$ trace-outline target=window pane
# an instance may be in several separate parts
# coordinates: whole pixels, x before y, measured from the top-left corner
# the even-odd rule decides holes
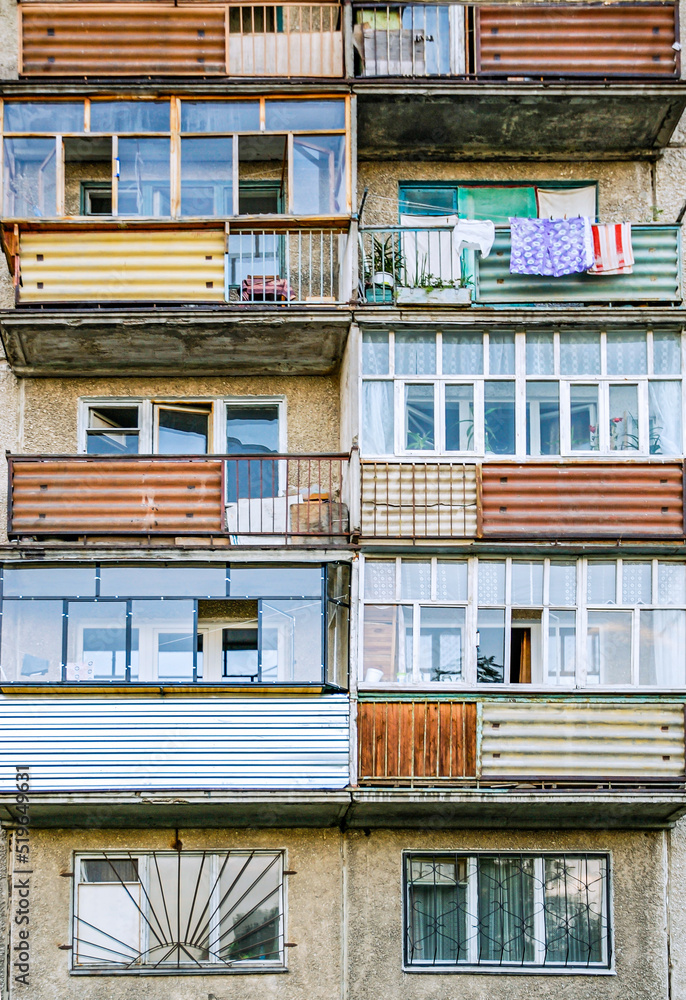
[[[322,575],[320,566],[304,567],[260,567],[232,565],[230,571],[230,597],[276,597],[280,596],[303,597],[320,597],[322,588]]]
[[[658,562],[658,602],[662,605],[686,605],[686,566],[682,563]]]
[[[265,127],[267,131],[318,130],[341,129],[345,128],[345,103],[341,100],[304,100],[282,101],[266,100],[265,105]]]
[[[529,218],[537,216],[535,187],[531,186],[508,186],[486,185],[487,186],[459,187],[459,204],[460,214],[471,219],[483,219],[490,220],[497,224],[507,225],[511,216]]]
[[[475,447],[474,440],[474,418],[473,385],[445,385],[445,432],[446,438],[445,445],[446,451],[473,451]]]
[[[120,174],[118,190],[118,211],[120,215],[161,217],[170,215],[170,146],[169,139],[119,139],[118,152]]]
[[[576,611],[550,610],[549,614],[549,632],[548,661],[546,683],[553,685],[574,683],[576,671]]]
[[[631,562],[624,560],[622,566],[622,604],[652,604],[652,564],[648,562]]]
[[[232,138],[186,138],[181,140],[181,216],[203,216],[222,217],[233,215],[232,156]]]
[[[456,681],[462,677],[462,669],[466,612],[464,608],[422,607],[420,617],[420,677],[422,682]]]
[[[550,562],[549,581],[549,603],[553,605],[572,606],[576,604],[576,562]]]
[[[58,597],[86,597],[95,596],[95,566],[79,567],[61,567],[29,568],[6,565],[3,571],[3,594],[7,597],[53,596]]]
[[[337,215],[346,211],[345,135],[318,135],[313,136],[295,136],[293,142],[293,196],[292,213],[305,215]]]
[[[327,663],[326,678],[327,682],[342,688],[348,687],[348,676],[350,657],[349,651],[350,619],[351,613],[349,607],[329,601],[327,605]]]
[[[477,375],[483,373],[483,338],[481,334],[443,334],[442,343],[442,368],[443,374],[452,375]]]
[[[7,217],[27,218],[36,217],[56,217],[56,144],[54,139],[25,138],[27,139],[4,139],[4,159],[3,182],[4,191],[3,214]]]
[[[543,602],[543,562],[523,562],[513,561],[512,566],[511,600],[513,604],[525,606],[540,606]]]
[[[227,442],[226,449],[228,454],[274,454],[279,452],[279,407],[275,404],[258,404],[252,405],[226,404]]]
[[[131,678],[143,681],[193,681],[193,650],[195,638],[194,603],[190,601],[132,601],[132,633],[138,636],[140,660],[132,656]]]
[[[395,605],[367,605],[364,609],[364,628],[363,632],[364,654],[364,682],[371,684],[382,682],[410,683],[412,679],[413,612],[411,607]]]
[[[437,581],[436,600],[441,601],[466,601],[468,593],[468,566],[466,561],[448,560],[439,559],[437,565]]]
[[[211,406],[205,407],[157,407],[158,432],[157,453],[162,454],[178,455],[189,454],[204,454],[208,453],[209,429]]]
[[[231,852],[233,856],[227,865],[221,867],[218,890],[219,934],[217,950],[220,958],[228,962],[276,962],[282,959],[283,923],[282,893],[283,867],[280,854],[264,853],[254,854]],[[216,904],[210,900],[208,911]],[[205,898],[211,900],[209,893]]]
[[[412,964],[435,964],[463,962],[467,960],[468,929],[467,862],[465,858],[456,859],[424,856],[420,859],[408,858],[408,902],[407,951],[408,961]]]
[[[278,600],[262,601],[260,609],[261,639],[261,682],[323,683],[324,679],[322,644],[322,608],[320,600]]]
[[[383,375],[389,373],[389,352],[388,333],[365,333],[363,337],[362,352],[362,367],[364,375]]]
[[[220,132],[229,133],[245,131],[259,132],[260,127],[259,120],[260,114],[258,101],[197,101],[181,100],[181,132]]]
[[[511,382],[490,382],[485,382],[484,417],[485,453],[514,455],[515,449],[515,384]]]
[[[402,186],[399,193],[399,209],[401,214],[434,215],[454,214],[457,210],[457,190],[456,186],[436,187],[408,187]],[[368,17],[371,12],[367,11],[364,17]]]
[[[397,333],[395,337],[395,375],[430,375],[436,373],[436,339],[434,334],[410,334]]]
[[[7,682],[21,681],[26,683],[47,682],[57,682],[61,680],[62,642],[62,601],[3,601],[1,662],[0,671],[3,680]]]
[[[91,132],[120,133],[157,132],[169,132],[170,125],[169,101],[91,101]]]
[[[363,418],[361,448],[364,455],[388,455],[394,453],[393,427],[394,423],[394,387],[392,382],[376,382],[364,381],[363,386]]]
[[[405,435],[405,449],[410,450],[431,450],[435,449],[434,430],[434,385],[417,385],[411,384],[405,386],[405,406],[406,412]]]
[[[482,683],[502,683],[504,679],[505,637],[505,611],[500,609],[486,610],[479,608],[477,627],[479,638],[477,657],[477,682]]]
[[[631,681],[631,632],[632,616],[630,612],[588,611],[587,657],[588,659],[587,678],[589,684],[610,685],[628,685]]]
[[[671,381],[649,381],[649,430],[650,450],[651,454],[682,455],[683,451],[682,438],[681,397],[682,389],[681,382]]]
[[[86,448],[88,454],[138,454],[139,439],[138,422],[139,412],[137,406],[121,407],[115,405],[89,408]]]
[[[124,602],[82,603],[69,602],[68,606],[66,679],[72,681],[83,681],[124,679],[126,668],[126,606]]]
[[[479,956],[481,961],[522,964],[534,960],[534,862],[532,857],[514,856],[505,856],[478,858],[479,874],[478,884],[479,912]]]
[[[661,610],[640,610],[639,684],[644,685],[656,685],[662,687],[683,687],[686,682],[686,612],[678,609],[665,609]]]
[[[638,388],[634,385],[609,385],[609,394],[610,415],[609,420],[609,437],[611,450],[639,450],[638,401]]]
[[[600,375],[600,339],[598,334],[587,333],[579,334],[563,334],[560,338],[560,369],[562,375]]]
[[[222,565],[212,566],[162,565],[155,566],[114,566],[102,565],[101,572],[100,596],[123,597],[154,596],[199,597],[226,597],[226,568]]]
[[[4,101],[4,132],[46,132],[52,134],[59,134],[84,131],[84,102],[62,102],[58,101],[34,102]]]
[[[594,385],[570,385],[570,393],[571,451],[599,451],[598,416],[598,387]]]
[[[506,565],[504,561],[491,561],[479,560],[478,567],[478,598],[479,604],[503,604],[505,600],[505,579]]]
[[[634,377],[647,373],[647,349],[645,333],[618,333],[608,332],[607,337],[607,374]]]
[[[527,454],[535,456],[544,455],[558,455],[560,451],[560,421],[559,388],[557,383],[547,382],[527,382],[527,398],[526,402],[527,422]]]
[[[431,563],[427,561],[411,560],[402,559],[401,564],[401,599],[426,600],[431,597]]]
[[[385,600],[395,600],[395,582],[396,564],[395,560],[367,560],[364,566],[364,599]]]
[[[681,335],[677,333],[671,333],[657,331],[653,332],[653,372],[658,375],[677,375],[681,373]]]
[[[561,858],[545,858],[545,920],[546,964],[554,964],[586,966],[603,963],[604,943],[607,935],[606,918],[607,878],[606,873],[607,861],[603,858],[577,858],[565,856]]]
[[[514,334],[502,334],[490,333],[489,338],[489,375],[515,375],[515,345]]]
[[[95,859],[84,859],[81,863],[81,882],[88,883],[103,883],[120,882],[134,883],[139,881],[138,866],[138,860],[108,858],[103,860]]]
[[[589,604],[616,604],[616,562],[589,562],[587,566],[587,600]]]
[[[554,335],[550,333],[526,333],[526,370],[528,375],[554,375]]]

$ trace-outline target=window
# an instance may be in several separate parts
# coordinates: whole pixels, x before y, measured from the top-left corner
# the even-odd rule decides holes
[[[364,564],[363,657],[362,684],[420,686],[448,683],[594,687],[652,686],[679,689],[686,684],[686,564],[656,560],[455,559],[427,558],[366,559]]]
[[[405,966],[411,968],[432,968],[437,971],[521,969],[597,971],[611,967],[609,859],[606,855],[582,854],[440,854],[405,854]]]
[[[616,332],[459,333],[379,332],[364,333],[362,359],[363,384],[361,421],[363,454],[371,456],[415,454],[489,456],[592,456],[682,455],[682,336],[668,331]]]
[[[497,224],[507,225],[511,216],[525,217],[550,216],[554,207],[556,214],[585,215],[596,219],[597,183],[590,181],[569,182],[533,182],[516,184],[447,182],[442,184],[401,184],[399,188],[399,214],[438,215],[458,213],[462,218],[490,220]],[[564,212],[567,200],[570,212]]]
[[[179,971],[201,973],[284,968],[284,865],[281,851],[235,851],[213,852],[107,852],[76,856],[72,959],[72,972],[89,972],[174,974]]]

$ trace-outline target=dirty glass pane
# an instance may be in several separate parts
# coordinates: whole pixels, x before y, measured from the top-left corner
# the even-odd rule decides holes
[[[670,333],[656,330],[653,334],[653,370],[656,375],[677,375],[681,373],[681,335],[677,333]]]
[[[600,335],[595,333],[587,333],[569,334],[565,333],[560,336],[560,370],[562,375],[600,375]]]
[[[475,447],[474,438],[474,418],[473,385],[445,385],[445,433],[446,437],[445,446],[446,451],[473,451]]]
[[[383,682],[408,683],[412,681],[413,617],[413,607],[394,605],[367,605],[364,609],[363,643],[364,647],[364,682],[368,684]]]
[[[319,135],[315,136],[295,136],[293,142],[293,196],[292,213],[306,215],[337,215],[346,211],[345,136],[341,135]]]
[[[546,455],[558,455],[560,451],[560,420],[559,387],[557,382],[527,382],[526,412],[527,416],[527,454],[535,456]]]
[[[463,654],[465,637],[465,608],[457,607],[422,607],[420,613],[420,657],[419,661],[420,681],[425,682],[447,682],[459,680],[462,675]]]
[[[608,685],[620,684],[627,685],[631,683],[631,633],[632,617],[631,612],[597,611],[588,611],[587,649],[587,680],[589,684]]]
[[[411,384],[405,386],[405,407],[406,411],[405,428],[405,449],[415,451],[435,449],[434,420],[434,385],[417,385]]]
[[[484,416],[485,452],[493,454],[515,454],[515,382],[491,382],[487,381],[484,385]]]
[[[607,374],[634,377],[647,373],[647,346],[645,333],[619,333],[607,332]]]
[[[431,595],[431,562],[412,559],[402,559],[401,564],[401,599],[428,600]]]
[[[373,381],[364,381],[363,386],[363,420],[361,440],[361,447],[363,455],[383,455],[394,454],[394,387],[393,382]]]
[[[181,216],[200,216],[223,217],[233,215],[233,190],[232,161],[233,143],[231,138],[217,137],[213,138],[186,138],[181,140]]]
[[[118,215],[162,217],[170,215],[170,144],[169,139],[120,139],[118,145],[118,157],[120,174],[118,192]]]
[[[497,609],[484,610],[479,608],[477,624],[479,639],[477,651],[477,682],[482,683],[502,683],[504,679],[505,635],[505,610]]]
[[[546,683],[553,685],[562,684],[571,684],[575,683],[576,663],[576,611],[550,610],[549,615],[548,636],[549,634],[547,672]]]
[[[61,680],[63,604],[61,600],[47,601],[8,601],[3,601],[2,630],[2,641],[0,661],[0,675],[3,681],[10,682],[20,681],[25,683],[54,682]]]
[[[389,373],[389,349],[388,334],[372,332],[363,334],[362,353],[362,367],[364,375],[384,375]]]
[[[452,375],[475,375],[483,373],[483,338],[481,334],[444,334],[442,340],[442,368],[443,374]]]
[[[610,409],[609,424],[609,438],[611,450],[639,450],[638,401],[638,389],[636,385],[621,385],[609,385],[609,405]]]
[[[598,385],[570,385],[570,403],[571,451],[599,451],[598,405]]]
[[[436,340],[434,334],[397,333],[395,339],[395,375],[427,375],[436,373]]]
[[[489,375],[515,375],[515,345],[514,334],[503,334],[491,333],[489,337]]]
[[[170,128],[170,108],[169,101],[92,101],[90,130],[93,134],[99,132],[112,133],[168,132]]]
[[[259,131],[260,127],[259,101],[196,101],[182,100],[181,105],[181,132],[219,132],[226,133]]]
[[[66,679],[72,681],[84,681],[124,679],[126,668],[126,604],[122,602],[70,602],[68,606]]]
[[[681,405],[682,387],[680,381],[656,381],[652,380],[648,383],[649,393],[649,446],[651,454],[674,455],[682,455],[682,434]]]
[[[84,131],[84,102],[24,102],[6,101],[4,105],[4,132],[46,132],[52,134],[60,134]]]
[[[8,597],[50,596],[61,597],[84,597],[95,596],[95,566],[79,567],[46,567],[28,568],[5,565],[3,572],[3,596]]]
[[[554,335],[550,333],[526,333],[526,369],[527,375],[541,376],[554,374]]]
[[[131,678],[142,681],[191,681],[193,677],[193,651],[195,636],[194,602],[190,600],[132,601],[132,633],[138,635],[139,657],[138,665],[132,657]]]
[[[265,127],[267,131],[291,131],[343,129],[345,125],[345,103],[341,100],[304,100],[282,101],[266,100],[265,105]]]
[[[322,624],[322,605],[319,599],[262,601],[260,609],[261,645],[261,682],[267,682],[323,683]]]
[[[5,217],[26,218],[37,218],[52,217],[56,216],[56,142],[54,138],[4,139],[3,197],[3,213]]]
[[[661,687],[683,687],[685,683],[686,653],[686,612],[678,609],[664,609],[660,610],[640,610],[639,684],[644,685],[657,685]]]

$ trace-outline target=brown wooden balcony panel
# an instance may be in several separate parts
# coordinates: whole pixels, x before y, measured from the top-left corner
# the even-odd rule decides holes
[[[584,462],[562,463],[484,463],[482,470],[482,532],[484,537],[639,537],[680,538],[684,536],[683,477],[682,463]]]
[[[452,701],[386,701],[360,703],[358,718],[359,776],[361,782],[373,783],[376,779],[399,784],[405,784],[433,779],[442,782],[476,776],[476,705],[470,702]]]

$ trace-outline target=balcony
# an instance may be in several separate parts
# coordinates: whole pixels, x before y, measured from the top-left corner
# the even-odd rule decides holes
[[[510,274],[510,227],[497,226],[495,243],[488,257],[484,258],[466,252],[456,253],[451,227],[360,227],[359,234],[360,300],[365,307],[418,306],[485,306],[522,305],[552,302],[592,305],[679,304],[682,299],[681,276],[682,261],[680,227],[663,225],[632,225],[632,239],[635,261],[633,274],[602,276],[581,273],[558,278]]]
[[[262,78],[266,77],[330,79],[343,77],[342,11],[339,3],[260,5],[221,3],[181,6],[158,0],[153,3],[106,3],[96,4],[31,2],[21,7],[21,76],[33,78],[159,76]],[[150,37],[155,37],[155,47],[150,46]]]
[[[110,457],[82,456],[10,456],[9,461],[11,504],[9,519],[9,537],[63,538],[152,537],[206,537],[227,545],[303,546],[346,545],[350,537],[351,464],[349,455],[168,456]]]

